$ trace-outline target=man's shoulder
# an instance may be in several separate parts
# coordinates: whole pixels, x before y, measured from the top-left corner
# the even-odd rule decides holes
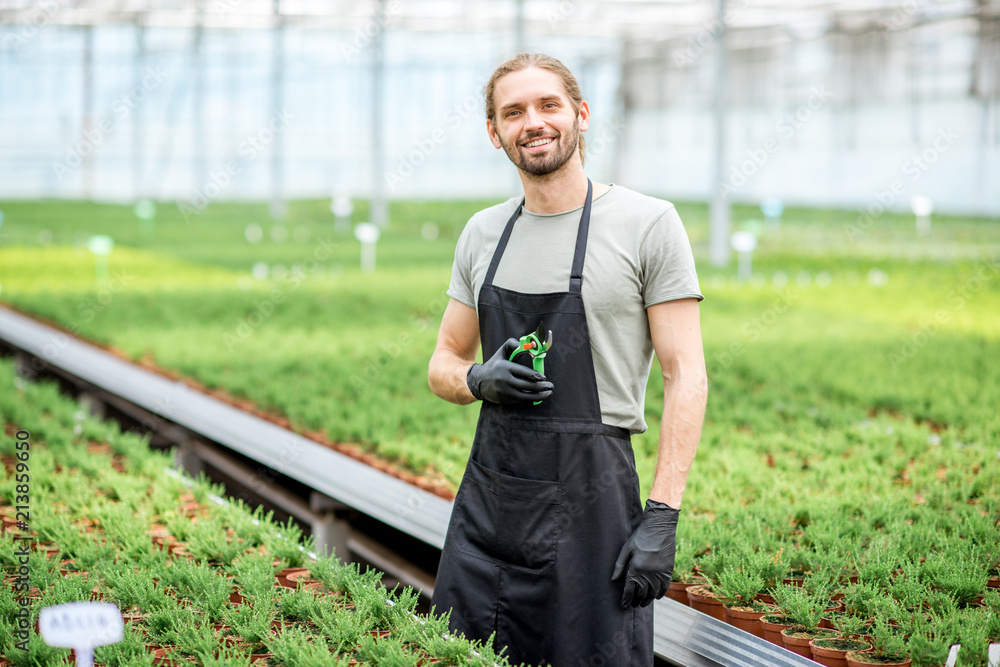
[[[609,206],[619,207],[628,212],[629,216],[652,221],[674,208],[674,204],[666,200],[641,193],[621,185],[616,184],[607,192]]]
[[[501,225],[505,224],[522,199],[521,195],[516,197],[512,197],[503,202],[486,208],[479,211],[472,216],[467,224],[490,225],[495,224],[499,220]]]

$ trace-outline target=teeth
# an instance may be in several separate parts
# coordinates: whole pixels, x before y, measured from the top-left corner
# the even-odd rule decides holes
[[[535,147],[539,146],[544,145],[551,142],[553,140],[550,138],[542,138],[531,142],[526,145],[528,147]]]

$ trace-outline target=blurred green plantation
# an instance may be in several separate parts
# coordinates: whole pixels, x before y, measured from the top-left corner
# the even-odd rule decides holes
[[[788,209],[780,226],[744,221],[760,214],[750,207],[734,207],[734,225],[760,232],[752,279],[738,282],[734,267],[717,271],[703,262],[707,241],[706,207],[696,204],[677,204],[694,246],[706,301],[700,307],[711,391],[704,433],[684,504],[690,516],[726,514],[756,499],[792,506],[835,497],[869,498],[878,493],[910,504],[938,489],[986,503],[998,514],[1000,417],[1000,224],[984,218],[935,217],[932,235],[917,239],[911,216],[887,214],[866,224],[854,211]],[[6,202],[0,247],[0,300],[139,359],[150,356],[157,364],[286,415],[300,430],[323,430],[333,440],[356,443],[419,472],[440,475],[457,488],[472,439],[478,410],[441,402],[427,389],[426,368],[444,307],[455,241],[469,215],[492,202],[394,202],[389,226],[378,245],[378,270],[366,274],[359,270],[360,244],[348,233],[337,233],[326,201],[292,202],[285,222],[271,222],[263,204],[217,204],[186,222],[174,205],[160,205],[154,233],[144,235],[130,207],[82,202]],[[649,431],[633,438],[644,494],[651,483],[663,393],[655,363],[645,401]],[[115,238],[108,284],[99,284],[85,238],[98,232]],[[255,244],[247,241],[247,225],[259,225],[263,238]],[[354,221],[368,215],[360,203]]]

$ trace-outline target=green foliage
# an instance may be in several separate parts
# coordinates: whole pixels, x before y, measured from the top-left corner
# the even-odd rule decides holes
[[[314,537],[304,538],[301,528],[295,523],[293,519],[289,518],[286,524],[279,524],[278,531],[270,531],[260,536],[270,555],[281,560],[288,567],[302,567],[307,565],[307,553],[316,551]]]
[[[756,601],[756,596],[764,586],[764,580],[758,571],[744,563],[739,566],[727,565],[720,575],[718,583],[713,586],[713,590],[721,595],[727,606],[735,606],[756,608],[760,606]]]
[[[782,585],[774,588],[772,594],[778,607],[782,613],[796,624],[809,628],[817,628],[820,622],[825,608],[825,600],[814,597],[804,588],[788,585]]]
[[[294,665],[298,667],[340,667],[348,665],[349,659],[339,657],[328,649],[322,637],[312,635],[299,628],[291,628],[281,633],[271,640],[268,645],[269,651],[274,654],[275,659],[287,665]]]

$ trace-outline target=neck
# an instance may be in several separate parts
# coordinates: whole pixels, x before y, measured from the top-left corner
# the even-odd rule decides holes
[[[571,160],[555,172],[542,176],[536,176],[519,171],[525,195],[525,208],[536,213],[561,213],[581,206],[585,203],[587,191],[587,178],[579,158]]]

